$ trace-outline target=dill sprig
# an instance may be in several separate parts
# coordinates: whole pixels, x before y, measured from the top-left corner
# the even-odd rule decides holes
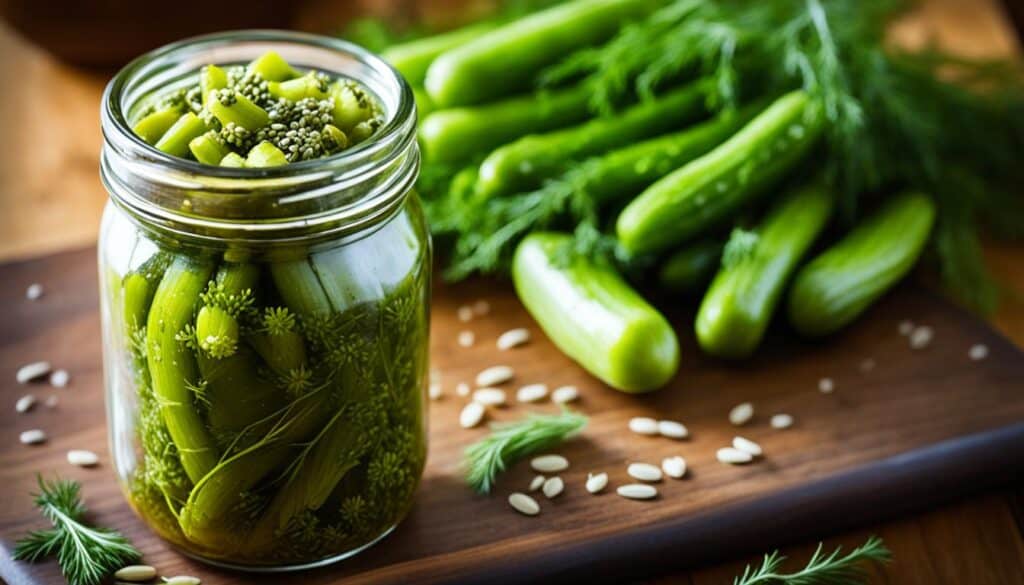
[[[62,480],[47,481],[38,477],[40,492],[34,495],[36,507],[52,522],[54,528],[32,532],[17,542],[14,551],[14,559],[35,563],[55,554],[63,574],[70,585],[97,585],[113,572],[126,564],[137,561],[142,556],[123,535],[113,530],[91,527],[84,523],[86,508],[80,499],[80,484],[74,481]]]
[[[534,453],[552,448],[580,431],[587,423],[587,417],[581,414],[565,410],[557,415],[530,414],[523,420],[505,423],[495,423],[491,425],[491,434],[467,447],[464,453],[464,465],[467,483],[478,493],[486,494],[490,492],[498,474],[515,462]]]
[[[777,551],[765,556],[760,566],[755,568],[748,564],[743,575],[734,579],[734,585],[855,585],[864,582],[867,576],[863,564],[866,560],[885,564],[891,560],[891,554],[880,538],[872,536],[863,544],[844,556],[840,556],[841,551],[839,547],[829,554],[823,554],[823,546],[821,542],[805,567],[797,572],[785,574],[778,572],[785,558]]]

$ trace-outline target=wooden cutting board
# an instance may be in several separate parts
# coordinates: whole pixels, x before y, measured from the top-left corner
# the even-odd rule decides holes
[[[596,581],[614,581],[676,566],[701,564],[856,525],[917,508],[1024,474],[1024,355],[979,321],[913,284],[895,291],[846,333],[819,344],[801,343],[778,325],[755,359],[735,365],[701,357],[690,334],[691,309],[673,310],[671,298],[661,302],[680,331],[684,358],[681,373],[669,388],[647,396],[627,396],[602,386],[558,352],[545,338],[506,285],[483,280],[435,290],[432,364],[441,374],[444,398],[431,404],[430,459],[412,514],[388,539],[358,557],[329,568],[288,576],[253,576],[214,569],[182,557],[149,532],[126,505],[115,482],[106,443],[94,250],[88,249],[0,267],[0,540],[0,577],[12,585],[61,582],[55,565],[14,563],[9,554],[16,537],[43,524],[29,501],[36,473],[80,479],[94,522],[123,530],[164,575],[196,574],[207,584],[270,583],[294,584],[561,581],[585,571]],[[459,429],[456,418],[465,400],[454,393],[457,382],[471,381],[477,371],[498,363],[513,366],[517,376],[507,390],[532,382],[579,385],[583,397],[575,406],[592,418],[582,436],[559,449],[573,464],[563,475],[567,491],[552,502],[541,498],[542,514],[529,519],[512,511],[504,500],[511,491],[524,490],[533,475],[525,462],[512,467],[489,497],[474,495],[463,483],[459,469],[460,451],[486,431]],[[685,479],[662,481],[656,501],[636,502],[616,496],[613,488],[627,481],[627,462],[657,462],[676,453],[685,457],[691,470]],[[14,374],[19,365],[44,358],[72,373],[68,389],[16,385]],[[677,419],[688,425],[692,438],[681,441],[635,435],[626,430],[628,418],[641,415]],[[714,454],[738,433],[762,444],[766,456],[751,465],[733,468],[716,462]],[[936,336],[928,349],[912,350],[896,328],[904,318],[933,327]],[[493,345],[500,332],[519,326],[531,329],[533,342],[503,353]],[[76,469],[65,461],[70,448],[90,448],[102,455],[98,469]],[[14,400],[26,393],[60,397],[55,409],[40,404],[28,414],[14,414]],[[729,408],[745,400],[755,404],[756,418],[741,430],[727,423]],[[456,308],[481,299],[490,302],[491,314],[460,324]],[[536,406],[514,405],[492,413],[492,420],[516,419],[530,410],[552,412],[557,407],[547,402]],[[588,472],[606,471],[612,480],[605,493],[593,497],[582,488]],[[47,444],[31,447],[18,444],[19,432],[38,427],[50,434]],[[791,413],[797,423],[789,430],[772,430],[767,421],[775,413]],[[987,344],[991,354],[985,361],[970,361],[967,348],[977,343]],[[47,294],[35,303],[23,298],[26,286],[42,282]],[[476,346],[462,349],[455,340],[462,329],[475,332]],[[834,378],[835,392],[826,396],[816,389],[820,377]]]

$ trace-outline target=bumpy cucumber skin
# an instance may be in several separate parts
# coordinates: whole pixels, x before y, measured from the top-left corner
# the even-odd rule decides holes
[[[434,102],[441,108],[480,103],[527,88],[539,70],[579,48],[599,43],[614,34],[623,23],[634,17],[641,16],[657,5],[651,0],[574,0],[511,22],[442,54],[432,62],[426,73],[425,86]]]
[[[564,234],[539,232],[530,235],[520,243],[514,257],[512,271],[515,287],[521,301],[556,346],[594,375],[616,389],[630,393],[646,392],[660,388],[669,382],[678,370],[681,353],[675,333],[664,317],[633,290],[611,267],[583,259],[574,260],[567,267],[558,265],[556,256],[572,236]]]
[[[824,125],[819,104],[801,90],[781,97],[730,139],[706,155],[684,166],[652,185],[624,209],[617,220],[616,229],[619,240],[626,250],[635,254],[662,251],[716,227],[774,184],[801,161],[816,141]]]
[[[788,308],[790,324],[801,334],[810,337],[820,337],[836,332],[850,323],[909,272],[921,254],[929,238],[936,216],[935,205],[928,196],[917,192],[907,192],[891,200],[872,216],[852,230],[847,236],[812,260],[798,274],[789,293]]]
[[[743,358],[753,352],[760,343],[786,286],[798,263],[826,226],[834,208],[834,197],[826,188],[814,184],[792,194],[775,206],[757,229],[758,240],[751,256],[719,270],[703,300],[696,318],[695,328],[699,346],[709,354],[726,358]]]

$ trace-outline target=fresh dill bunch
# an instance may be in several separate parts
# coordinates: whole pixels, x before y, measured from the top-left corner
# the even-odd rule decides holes
[[[139,560],[141,555],[124,536],[113,530],[88,526],[83,522],[87,510],[80,498],[80,483],[68,480],[45,481],[40,475],[38,481],[40,492],[34,495],[35,505],[53,525],[51,529],[34,531],[16,543],[13,555],[15,559],[35,563],[55,554],[64,576],[70,585],[98,585],[113,572],[126,564]]]
[[[492,423],[491,434],[467,447],[464,453],[463,465],[466,472],[466,481],[478,493],[486,494],[490,492],[498,474],[504,471],[508,466],[525,457],[543,450],[551,449],[582,430],[588,420],[586,416],[565,409],[558,415],[531,414],[521,421],[502,423]]]
[[[223,284],[211,280],[208,285],[207,290],[201,293],[200,297],[204,305],[220,308],[232,317],[237,319],[252,309],[254,301],[254,297],[252,289],[246,289],[238,293],[227,292]]]
[[[756,232],[737,227],[731,231],[730,236],[723,249],[721,265],[725,268],[730,268],[751,257],[755,254],[759,238]]]
[[[844,556],[840,556],[841,551],[839,547],[829,554],[823,554],[823,546],[821,542],[805,567],[799,571],[787,574],[777,572],[786,558],[777,551],[766,555],[758,568],[747,565],[743,574],[733,580],[734,585],[856,585],[864,582],[868,576],[863,566],[864,561],[886,563],[891,560],[891,554],[880,538],[872,536],[863,544]]]
[[[286,307],[265,307],[261,320],[261,330],[272,336],[282,336],[297,330],[298,322],[295,315]]]

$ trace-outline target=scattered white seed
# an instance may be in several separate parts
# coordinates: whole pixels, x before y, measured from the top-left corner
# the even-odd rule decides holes
[[[181,575],[168,578],[163,578],[165,585],[201,585],[201,581],[198,577]]]
[[[910,335],[909,341],[911,349],[924,349],[930,344],[934,336],[934,332],[933,329],[927,326],[919,326],[914,329]]]
[[[520,492],[516,492],[509,495],[508,502],[515,510],[525,515],[532,516],[538,515],[540,511],[540,507],[536,500],[529,496]]]
[[[82,467],[91,467],[97,465],[99,461],[97,454],[88,450],[70,450],[67,454],[67,459],[70,464]]]
[[[832,393],[834,391],[835,387],[834,381],[830,378],[821,378],[818,383],[818,388],[821,393],[828,394]]]
[[[657,422],[658,429],[658,433],[664,437],[676,439],[682,439],[688,437],[688,429],[680,422],[668,420],[662,420]]]
[[[47,439],[47,435],[42,429],[31,429],[21,433],[19,439],[22,444],[30,445],[44,443]]]
[[[26,299],[33,301],[37,300],[43,296],[44,290],[41,284],[37,283],[34,283],[27,287],[26,292]]]
[[[754,415],[754,408],[751,402],[745,402],[733,407],[729,414],[729,422],[735,426],[741,426],[746,424],[751,420]]]
[[[630,499],[640,500],[651,499],[657,496],[657,489],[653,486],[645,484],[627,484],[617,488],[617,493],[621,496]]]
[[[483,387],[495,386],[507,382],[513,378],[514,372],[510,366],[500,365],[488,368],[480,372],[476,378],[476,386]]]
[[[542,490],[543,494],[549,499],[553,499],[559,495],[564,491],[564,483],[561,477],[557,476],[548,479],[543,483]]]
[[[540,489],[544,484],[547,478],[543,475],[536,475],[531,482],[529,486],[529,491],[534,492]]]
[[[687,468],[685,459],[679,456],[675,456],[663,459],[661,466],[665,474],[672,478],[679,479],[685,476]]]
[[[868,358],[861,362],[859,368],[862,373],[869,373],[875,369],[876,363],[874,359]]]
[[[460,332],[457,338],[457,342],[460,347],[468,348],[473,346],[475,342],[475,334],[471,331],[466,330]]]
[[[794,420],[792,416],[784,413],[780,413],[772,416],[770,422],[772,428],[780,430],[790,428],[794,424]]]
[[[555,389],[552,393],[552,399],[555,403],[564,404],[578,400],[579,396],[579,392],[577,387],[570,385],[566,385]]]
[[[628,475],[638,480],[648,482],[656,482],[661,480],[663,475],[661,469],[654,465],[646,463],[633,463],[628,466],[627,471]]]
[[[443,394],[443,389],[441,384],[436,382],[431,382],[428,387],[428,397],[432,400],[437,400],[441,398]]]
[[[429,370],[429,380],[432,382],[441,382],[441,372],[438,370],[433,368]]]
[[[471,389],[470,385],[464,382],[461,382],[456,385],[456,395],[463,397],[469,396]]]
[[[460,322],[469,322],[473,317],[473,311],[472,307],[468,305],[464,305],[459,307],[457,311],[457,317]]]
[[[906,336],[910,335],[914,329],[914,323],[909,320],[904,320],[899,323],[898,329],[900,334]]]
[[[524,386],[518,389],[516,396],[518,402],[530,403],[539,401],[545,398],[548,393],[548,388],[546,384],[541,383],[537,383]]]
[[[763,454],[763,450],[761,446],[755,442],[740,436],[735,436],[732,443],[734,448],[747,453],[755,457],[761,456]]]
[[[974,361],[979,361],[984,359],[989,355],[989,350],[987,346],[983,344],[975,344],[969,349],[968,354],[969,358]]]
[[[473,305],[473,312],[478,316],[484,316],[490,313],[491,307],[488,301],[484,300],[477,300]]]
[[[596,474],[588,473],[588,477],[585,486],[587,491],[592,494],[596,494],[602,491],[607,486],[608,480],[608,474],[603,472]]]
[[[531,466],[535,471],[543,473],[552,473],[562,471],[569,467],[569,463],[567,459],[559,455],[544,455],[536,457],[531,460]]]
[[[504,406],[507,402],[506,392],[498,388],[487,387],[478,389],[473,394],[473,400],[485,406]]]
[[[530,331],[524,328],[515,328],[507,331],[500,335],[496,343],[498,350],[508,350],[522,345],[526,343],[530,340]]]
[[[146,565],[130,565],[123,568],[114,573],[114,577],[120,580],[132,582],[145,582],[153,580],[157,576],[157,572],[154,567]]]
[[[629,430],[635,433],[645,435],[655,435],[659,433],[658,423],[655,419],[647,417],[634,417],[629,420],[628,426]]]
[[[748,463],[753,460],[753,456],[751,454],[732,447],[727,447],[717,450],[716,457],[720,462],[728,464],[741,464]]]
[[[34,395],[29,394],[19,398],[16,403],[15,408],[17,413],[25,413],[32,409],[36,403],[36,399]]]
[[[40,377],[44,376],[50,372],[51,367],[50,362],[42,361],[31,363],[20,367],[16,374],[16,379],[19,384],[25,384]]]
[[[459,419],[460,425],[464,428],[472,428],[478,425],[483,419],[486,413],[484,405],[474,401],[469,403],[461,410]]]
[[[55,408],[58,404],[59,398],[55,395],[51,395],[46,399],[45,405],[49,408]]]

